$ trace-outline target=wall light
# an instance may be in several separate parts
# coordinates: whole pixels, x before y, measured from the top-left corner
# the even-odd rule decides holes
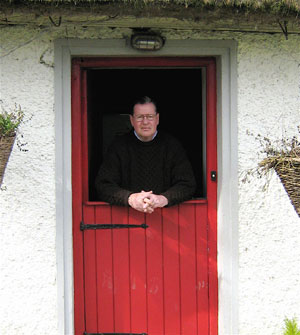
[[[164,43],[164,39],[160,36],[156,34],[152,34],[148,33],[149,34],[142,33],[140,34],[138,33],[131,36],[131,46],[135,49],[147,51],[155,51],[159,50],[163,47]]]

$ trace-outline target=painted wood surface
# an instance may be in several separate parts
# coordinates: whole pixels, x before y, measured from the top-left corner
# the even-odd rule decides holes
[[[83,209],[83,219],[85,224],[147,224],[148,228],[101,229],[84,231],[84,284],[86,333],[146,333],[150,335],[177,334],[188,335],[207,334],[209,326],[208,301],[207,210],[207,201],[200,201],[192,203],[186,203],[169,208],[159,209],[152,214],[144,214],[128,208],[111,206],[87,204]]]

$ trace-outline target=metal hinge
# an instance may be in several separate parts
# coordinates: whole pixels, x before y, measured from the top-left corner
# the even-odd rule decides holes
[[[115,333],[90,333],[84,332],[83,335],[147,335],[147,333],[119,333],[121,332]]]
[[[131,224],[84,224],[84,222],[81,222],[80,225],[80,229],[81,231],[89,229],[94,229],[92,230],[101,229],[114,229],[133,228],[141,228],[145,229],[149,227],[148,225],[144,224],[144,223],[139,225]]]

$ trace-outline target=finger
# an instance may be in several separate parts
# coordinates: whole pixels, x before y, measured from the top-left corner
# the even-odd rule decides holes
[[[149,214],[153,213],[154,211],[155,210],[151,207],[149,207],[144,210],[144,211]]]
[[[145,207],[143,211],[146,213],[152,213],[153,211],[152,207],[148,206],[146,207]]]

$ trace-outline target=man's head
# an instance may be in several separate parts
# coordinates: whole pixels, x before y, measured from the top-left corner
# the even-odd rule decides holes
[[[153,137],[157,129],[159,122],[159,115],[157,112],[155,103],[148,97],[146,96],[135,102],[133,108],[132,115],[130,115],[130,119],[131,123],[135,130],[137,134],[142,140],[146,142],[152,140]]]

